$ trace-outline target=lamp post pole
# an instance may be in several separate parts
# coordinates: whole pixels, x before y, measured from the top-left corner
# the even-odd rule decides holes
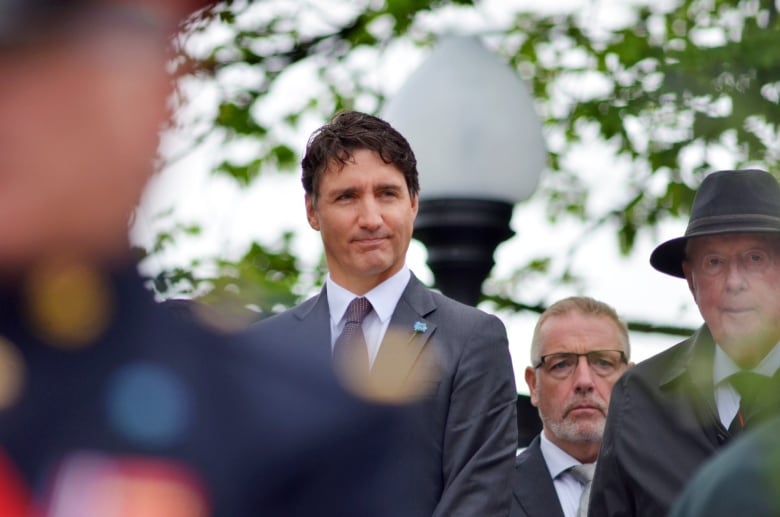
[[[428,251],[428,264],[435,277],[435,286],[448,296],[469,305],[477,306],[482,290],[482,284],[494,265],[493,255],[497,245],[515,234],[509,227],[513,206],[507,202],[467,199],[441,198],[421,200],[413,235],[425,245]]]

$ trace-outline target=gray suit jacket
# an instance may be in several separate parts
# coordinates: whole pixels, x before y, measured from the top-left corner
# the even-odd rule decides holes
[[[516,458],[514,474],[512,480],[512,488],[513,496],[510,517],[563,517],[563,513],[554,484],[541,450],[539,436],[536,436],[529,446]]]
[[[408,473],[418,481],[421,492],[413,494],[418,515],[447,517],[504,516],[509,514],[511,495],[509,486],[517,443],[516,404],[516,387],[505,328],[498,318],[448,298],[426,287],[413,275],[391,317],[390,328],[408,338],[383,341],[371,372],[376,375],[388,368],[400,368],[394,361],[394,346],[412,347],[412,359],[399,366],[411,377],[424,364],[434,364],[436,374],[426,377],[429,386],[428,393],[417,406],[419,424],[408,440],[409,456],[404,459]],[[287,311],[259,322],[256,326],[257,332],[269,333],[272,341],[279,339],[291,346],[313,346],[312,352],[325,361],[331,362],[329,310],[324,288],[320,294]],[[318,337],[316,344],[312,345],[312,337]]]

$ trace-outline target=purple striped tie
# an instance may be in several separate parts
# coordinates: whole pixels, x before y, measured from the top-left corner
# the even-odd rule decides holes
[[[362,329],[362,323],[364,319],[371,311],[372,307],[369,301],[363,297],[352,299],[346,311],[346,323],[334,346],[334,361],[338,364],[348,364],[367,372],[369,369],[369,358],[368,351],[364,335]]]

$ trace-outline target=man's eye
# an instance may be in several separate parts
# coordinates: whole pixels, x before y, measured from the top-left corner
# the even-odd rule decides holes
[[[712,267],[716,267],[722,264],[723,262],[722,258],[716,257],[710,257],[706,259],[705,260],[705,265],[712,268]]]
[[[599,366],[608,367],[615,365],[612,361],[607,358],[601,357],[595,359],[595,363]]]
[[[571,364],[571,361],[568,359],[557,359],[551,363],[550,368],[551,370],[558,369],[564,369],[568,368]]]

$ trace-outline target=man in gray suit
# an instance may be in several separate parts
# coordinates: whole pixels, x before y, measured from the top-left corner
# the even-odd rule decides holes
[[[406,468],[423,493],[413,495],[418,515],[448,516],[508,516],[511,496],[509,484],[517,443],[515,411],[516,389],[505,329],[498,318],[457,302],[425,287],[406,266],[405,258],[418,208],[418,176],[414,154],[405,138],[382,119],[358,112],[343,112],[315,132],[310,139],[302,163],[306,213],[310,226],[321,233],[329,274],[320,294],[285,312],[259,322],[257,331],[282,337],[291,346],[309,346],[312,336],[321,336],[321,342],[309,352],[329,361],[333,357],[339,370],[347,372],[348,383],[375,397],[393,398],[403,392],[421,392],[421,398],[413,404],[419,412],[416,432],[409,435]],[[345,367],[340,358],[344,356],[351,367]]]
[[[611,306],[588,297],[571,297],[556,302],[542,314],[535,327],[531,350],[531,366],[526,369],[525,375],[533,405],[537,407],[543,423],[543,430],[517,458],[513,484],[512,517],[573,517],[586,514],[589,482],[600,447],[612,386],[629,365],[630,350],[627,328]]]

